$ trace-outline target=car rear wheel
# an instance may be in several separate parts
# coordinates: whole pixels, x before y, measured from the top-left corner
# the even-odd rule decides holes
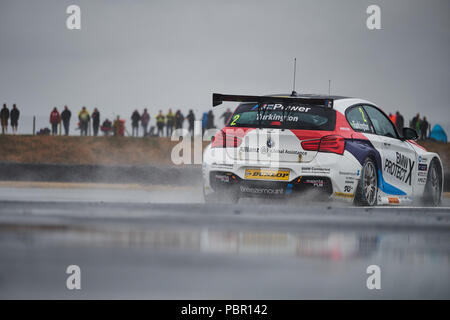
[[[441,202],[442,184],[442,176],[441,171],[438,160],[435,157],[430,164],[427,177],[427,181],[425,187],[424,195],[423,200],[426,205],[435,206],[439,206]]]
[[[377,193],[378,189],[377,180],[377,172],[375,163],[371,158],[367,158],[364,163],[362,167],[361,173],[361,177],[356,191],[355,198],[355,204],[362,206],[372,206],[376,205],[377,201]]]

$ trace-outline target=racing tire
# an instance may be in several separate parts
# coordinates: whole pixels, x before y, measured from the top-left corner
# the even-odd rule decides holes
[[[427,176],[427,180],[424,191],[423,200],[424,204],[430,206],[438,206],[441,204],[442,186],[442,171],[439,162],[436,158],[432,158],[434,159],[431,161]]]
[[[360,206],[375,206],[377,203],[377,196],[378,188],[377,171],[375,163],[371,158],[367,158],[364,162],[361,171],[361,177],[356,190],[354,204]]]

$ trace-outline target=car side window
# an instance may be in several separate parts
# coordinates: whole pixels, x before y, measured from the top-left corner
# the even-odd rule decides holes
[[[372,106],[364,106],[365,111],[366,111],[375,130],[376,134],[393,138],[398,138],[398,136],[394,127],[394,126],[387,116],[383,114],[380,110]]]
[[[369,133],[374,133],[373,129],[368,119],[367,115],[362,106],[357,106],[350,108],[346,113],[346,117],[348,122],[353,129],[358,132]]]

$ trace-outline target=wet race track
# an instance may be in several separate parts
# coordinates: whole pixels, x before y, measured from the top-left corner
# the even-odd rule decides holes
[[[282,201],[245,200],[236,205],[212,205],[203,203],[201,190],[192,187],[106,188],[99,186],[92,188],[59,185],[42,188],[35,186],[0,187],[0,298],[102,298],[235,299],[368,298],[450,298],[450,200],[445,198],[441,208],[400,207],[358,208],[336,203],[286,203]],[[81,269],[81,290],[67,290],[66,285],[66,267],[77,264]],[[371,265],[378,265],[381,271],[381,290],[369,290],[366,285],[368,275],[365,270]]]

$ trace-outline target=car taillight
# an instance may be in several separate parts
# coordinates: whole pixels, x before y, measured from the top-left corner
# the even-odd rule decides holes
[[[212,143],[212,148],[223,148],[227,147],[234,148],[238,147],[242,143],[242,139],[238,137],[231,134],[227,134],[222,130],[221,129],[214,137]]]
[[[328,135],[330,136],[325,136],[320,139],[309,140],[301,142],[303,150],[312,151],[327,152],[339,154],[343,155],[345,147],[345,140],[342,136],[336,135]]]
[[[303,149],[309,151],[318,151],[320,143],[320,139],[313,139],[315,140],[311,140],[303,141],[301,144]]]

